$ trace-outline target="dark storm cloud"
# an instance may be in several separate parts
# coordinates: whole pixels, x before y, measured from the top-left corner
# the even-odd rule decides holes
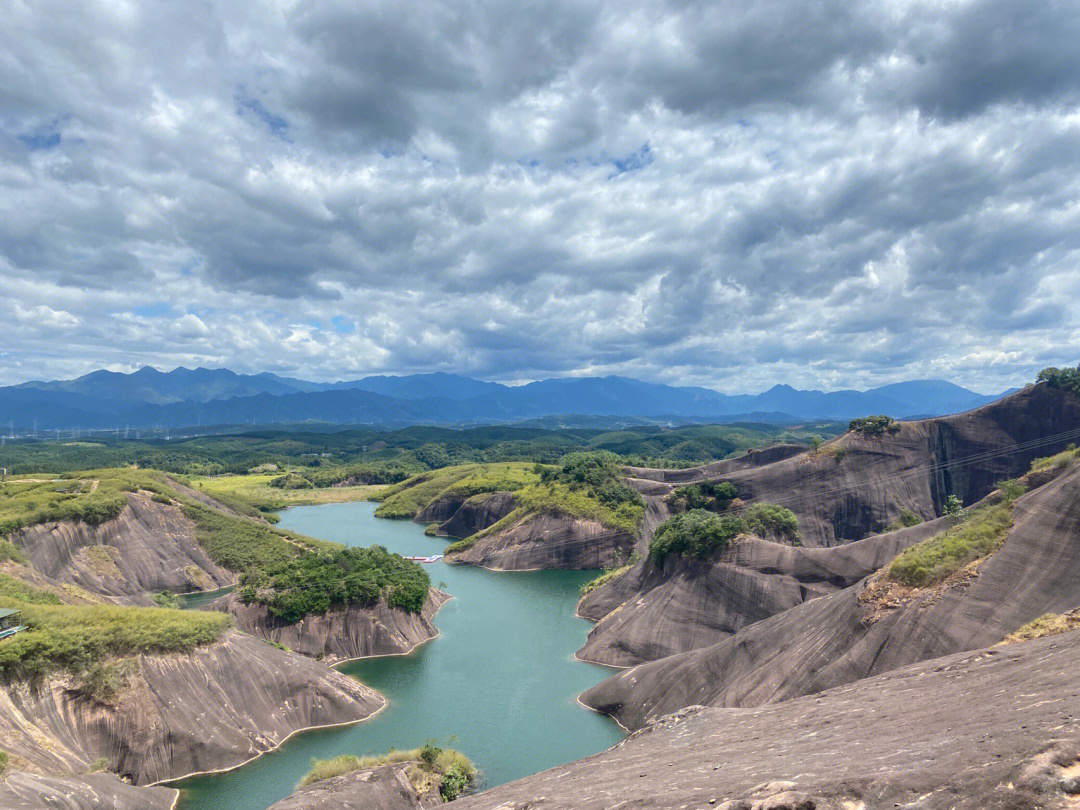
[[[991,391],[1028,378],[1039,365],[1077,361],[1080,242],[1080,11],[1073,3],[951,2],[536,2],[265,2],[251,4],[93,3],[10,4],[0,44],[0,315],[7,321],[5,382],[145,363],[222,365],[319,377],[442,369],[513,381],[552,374],[621,373],[740,391],[782,381],[828,388],[918,376],[948,376]]]

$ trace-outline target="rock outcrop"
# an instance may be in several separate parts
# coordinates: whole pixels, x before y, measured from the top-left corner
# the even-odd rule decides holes
[[[432,587],[421,613],[411,613],[398,608],[389,608],[382,599],[373,607],[339,606],[319,615],[309,615],[292,625],[274,617],[265,606],[257,603],[245,604],[235,592],[211,603],[206,607],[232,613],[240,629],[255,636],[281,644],[293,651],[311,657],[322,657],[328,665],[356,658],[406,654],[419,645],[437,636],[439,632],[432,623],[433,615],[452,597]]]
[[[638,541],[632,534],[611,529],[599,521],[556,514],[529,514],[519,521],[480,536],[471,547],[450,557],[451,561],[476,565],[498,570],[572,569],[597,569],[614,565],[619,559],[627,559]]]
[[[61,777],[40,775],[16,771],[0,777],[0,806],[6,810],[40,810],[45,807],[55,810],[172,810],[178,794],[175,789],[160,787],[138,787],[125,783],[112,774],[100,773]]]
[[[728,480],[736,486],[743,500],[779,503],[795,511],[800,523],[800,540],[804,546],[829,546],[860,539],[888,528],[906,508],[925,520],[939,516],[946,498],[953,493],[967,506],[980,500],[994,489],[997,481],[1024,474],[1034,459],[1059,452],[1075,440],[1080,423],[1080,397],[1043,384],[1030,387],[976,410],[952,416],[896,424],[897,431],[870,438],[851,432],[825,445],[817,454],[806,452],[762,465],[730,460],[687,470],[670,471],[635,469],[633,475],[674,485],[704,480]]]
[[[944,518],[842,546],[826,548],[800,548],[743,535],[714,559],[704,560],[673,555],[660,567],[647,557],[625,574],[583,597],[577,609],[580,616],[598,621],[578,655],[580,659],[622,668],[715,644],[743,628],[812,599],[849,587],[893,559],[899,552],[948,527]]]
[[[873,576],[845,589],[805,603],[744,628],[717,644],[636,666],[594,687],[581,697],[587,705],[615,716],[627,728],[641,728],[647,721],[689,705],[755,706],[810,694],[925,660],[993,644],[1044,613],[1064,613],[1080,605],[1080,580],[1075,573],[1080,563],[1080,467],[1075,467],[1014,502],[1012,527],[999,551],[938,587],[915,590],[898,598],[882,598]]]
[[[33,568],[53,582],[74,584],[92,593],[106,596],[123,603],[151,605],[150,593],[167,590],[178,593],[216,589],[235,582],[232,574],[213,563],[196,539],[194,524],[177,507],[156,502],[145,492],[128,495],[128,505],[117,518],[96,526],[73,522],[49,523],[29,527],[13,534],[10,539],[25,551]]]
[[[419,795],[407,776],[410,763],[397,763],[357,771],[341,776],[323,780],[299,789],[285,799],[272,805],[268,810],[422,810],[443,804],[437,792],[423,796]]]
[[[456,801],[461,810],[607,810],[611,808],[715,808],[729,810],[881,810],[908,807],[924,810],[993,810],[1077,807],[1080,781],[1080,633],[1074,632],[1035,641],[965,653],[915,665],[815,695],[757,708],[731,709],[690,707],[662,719],[605,752]]]
[[[250,636],[229,630],[220,641],[186,654],[138,656],[136,669],[114,705],[103,705],[80,695],[67,677],[54,677],[39,685],[21,684],[6,687],[0,695],[0,747],[9,753],[14,768],[46,774],[83,774],[98,758],[105,758],[108,769],[141,786],[194,773],[230,768],[274,748],[298,730],[364,720],[385,705],[382,697],[355,680],[300,655],[282,651]]]

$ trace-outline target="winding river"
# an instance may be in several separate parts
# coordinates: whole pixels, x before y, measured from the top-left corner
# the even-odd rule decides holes
[[[621,739],[622,733],[610,719],[580,707],[575,696],[611,673],[609,669],[576,661],[573,653],[583,643],[590,624],[574,615],[580,586],[598,572],[567,571],[495,572],[464,565],[451,566],[440,562],[425,566],[433,583],[456,597],[442,608],[434,621],[442,635],[408,655],[358,661],[341,665],[340,670],[379,690],[389,701],[389,707],[373,719],[355,725],[301,733],[277,750],[231,772],[189,779],[175,784],[182,789],[179,810],[262,810],[289,794],[310,766],[310,760],[346,753],[365,754],[415,747],[431,737],[466,752],[482,770],[489,787],[600,751]],[[346,503],[293,508],[283,513],[280,527],[350,545],[380,544],[402,555],[439,554],[448,541],[424,535],[423,527],[410,522],[375,519],[372,503]]]

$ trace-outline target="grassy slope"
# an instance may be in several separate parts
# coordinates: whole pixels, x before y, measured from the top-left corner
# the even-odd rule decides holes
[[[4,574],[0,574],[0,607],[21,609],[21,622],[30,628],[0,643],[0,679],[36,678],[57,670],[79,673],[109,658],[146,653],[189,652],[199,645],[215,641],[231,624],[231,616],[219,613],[101,605],[81,606],[63,605],[55,594],[35,588]]]
[[[243,475],[200,476],[190,478],[191,485],[230,506],[240,502],[264,512],[273,512],[293,506],[357,501],[366,500],[383,488],[383,485],[373,485],[330,487],[314,489],[284,489],[271,486],[270,482],[285,474],[278,472]]]
[[[10,526],[18,527],[51,520],[85,520],[93,524],[119,515],[127,501],[127,492],[148,491],[160,502],[178,505],[195,526],[196,539],[215,563],[241,576],[242,592],[247,598],[269,605],[273,611],[286,610],[293,614],[297,605],[314,604],[308,598],[312,580],[323,582],[343,582],[351,587],[324,590],[331,598],[320,602],[320,613],[342,600],[369,605],[372,591],[366,581],[362,583],[348,578],[359,565],[389,599],[399,592],[416,593],[418,579],[423,579],[423,594],[427,592],[427,577],[417,565],[396,559],[366,556],[357,551],[346,553],[343,546],[275,529],[266,523],[215,509],[183,494],[161,473],[146,470],[114,469],[79,473],[77,477],[46,481],[13,481],[0,495],[0,518],[6,516]],[[0,556],[20,561],[21,549],[5,540]],[[420,610],[411,597],[403,607],[409,610]]]
[[[380,495],[383,503],[375,510],[378,517],[413,518],[427,506],[443,498],[458,497],[466,499],[483,493],[513,492],[518,504],[516,509],[493,526],[447,547],[448,552],[460,551],[473,545],[479,538],[538,514],[560,514],[577,518],[594,519],[613,529],[632,533],[637,529],[644,511],[639,505],[624,504],[614,509],[602,503],[585,487],[576,487],[561,481],[542,482],[535,464],[517,463],[463,465],[427,472],[386,488]]]

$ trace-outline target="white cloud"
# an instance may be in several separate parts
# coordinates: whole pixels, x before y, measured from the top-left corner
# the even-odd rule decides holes
[[[167,3],[17,6],[0,34],[0,259],[0,293],[12,308],[1,382],[78,373],[105,366],[225,364],[245,372],[267,369],[317,378],[441,369],[508,381],[582,373],[619,373],[735,391],[758,390],[778,381],[813,387],[864,385],[905,377],[948,375],[989,391],[1027,379],[1042,364],[1075,362],[1077,263],[1080,252],[1080,56],[1075,47],[1080,11],[1055,3],[1018,16],[1006,0],[862,4],[797,2],[541,3],[526,9],[471,0],[423,3],[406,16],[397,4],[361,3],[211,4],[198,13]],[[356,324],[347,335],[331,327],[335,315]],[[53,348],[60,329],[72,348],[61,356]]]

